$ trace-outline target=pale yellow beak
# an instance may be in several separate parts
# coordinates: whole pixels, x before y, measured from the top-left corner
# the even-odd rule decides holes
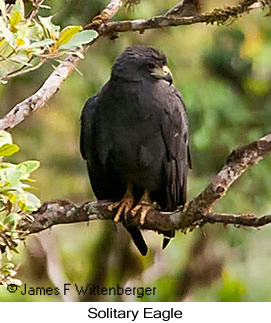
[[[164,65],[165,66],[159,67],[154,68],[152,73],[150,74],[152,75],[156,77],[156,78],[163,79],[167,81],[171,84],[172,82],[172,75],[168,66]]]

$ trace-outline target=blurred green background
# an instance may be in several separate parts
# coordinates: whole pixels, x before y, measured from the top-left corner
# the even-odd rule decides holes
[[[193,168],[189,176],[189,198],[196,196],[223,165],[229,153],[238,146],[250,143],[271,131],[271,29],[270,18],[263,17],[267,13],[257,9],[237,21],[222,27],[201,25],[147,31],[143,34],[126,32],[114,41],[102,38],[87,52],[85,60],[81,61],[77,70],[65,81],[60,90],[46,106],[28,118],[11,132],[14,140],[21,148],[11,161],[17,162],[28,159],[41,160],[41,167],[35,174],[37,194],[42,201],[61,199],[83,202],[94,198],[89,183],[85,164],[79,154],[79,139],[80,113],[87,98],[95,94],[108,79],[113,61],[128,45],[139,44],[153,45],[166,53],[174,78],[174,82],[186,102],[190,125],[190,137]],[[178,233],[165,251],[161,250],[162,237],[153,232],[143,232],[150,249],[147,257],[141,257],[120,224],[115,228],[112,223],[96,221],[88,224],[60,225],[38,235],[29,237],[21,245],[17,261],[19,268],[17,277],[29,286],[51,287],[62,286],[64,282],[85,285],[114,286],[118,283],[122,286],[148,286],[157,288],[156,295],[141,298],[131,297],[100,297],[88,295],[81,297],[72,292],[67,295],[41,296],[10,294],[0,286],[0,301],[60,301],[64,300],[107,301],[271,301],[271,258],[270,225],[260,230],[211,224],[186,235]],[[225,197],[216,206],[215,211],[238,213],[250,212],[258,215],[270,213],[271,181],[270,156],[252,169],[248,170],[233,186]],[[40,15],[55,14],[54,21],[63,27],[70,24],[85,24],[105,6],[106,0],[56,0],[48,1],[53,11],[43,10]],[[8,84],[0,87],[1,117],[16,104],[36,91],[53,69],[54,61],[35,72],[10,80]],[[122,10],[114,19],[146,18],[163,12],[174,4],[175,0],[157,1],[142,0],[133,12]],[[203,11],[229,4],[234,4],[238,1],[211,1],[205,0]]]

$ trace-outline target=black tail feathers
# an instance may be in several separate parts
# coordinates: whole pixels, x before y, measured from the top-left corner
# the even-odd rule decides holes
[[[137,227],[125,227],[130,234],[134,243],[142,255],[144,256],[147,254],[148,248],[142,235],[140,231]]]
[[[174,238],[175,234],[175,232],[173,231],[163,231],[165,232],[160,232],[164,234],[163,245],[162,244],[162,249],[165,249],[169,243],[172,238]]]
[[[142,255],[144,256],[147,254],[148,248],[142,235],[140,230],[136,227],[125,227],[126,229],[130,234],[134,243]],[[175,234],[175,232],[173,231],[164,231],[158,233],[162,233],[164,236],[163,242],[162,249],[165,249],[172,238],[174,238]]]

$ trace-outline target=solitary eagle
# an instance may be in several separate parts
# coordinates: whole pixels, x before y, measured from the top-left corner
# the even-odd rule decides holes
[[[185,106],[181,96],[177,89],[172,84],[172,75],[167,65],[166,56],[160,51],[154,48],[145,46],[133,46],[127,48],[116,60],[112,68],[111,78],[103,87],[100,92],[88,99],[83,109],[81,117],[81,135],[80,146],[82,157],[86,160],[90,181],[94,192],[98,200],[112,200],[111,210],[116,209],[115,221],[121,220],[125,224],[125,219],[128,213],[132,215],[140,213],[142,223],[148,209],[153,203],[163,211],[174,211],[177,207],[181,207],[186,203],[187,177],[190,160],[188,141],[188,124]],[[147,247],[138,227],[125,226],[143,256],[147,253]],[[163,232],[165,237],[163,247],[167,245],[170,238],[174,236],[174,232]]]

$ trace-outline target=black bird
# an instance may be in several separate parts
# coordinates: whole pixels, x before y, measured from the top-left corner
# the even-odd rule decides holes
[[[118,222],[122,216],[124,225],[126,216],[129,212],[134,215],[140,212],[141,216],[140,222],[144,224],[144,217],[154,201],[162,211],[173,211],[186,203],[187,177],[190,160],[188,141],[188,124],[185,106],[181,96],[177,89],[172,84],[172,76],[167,65],[166,56],[160,51],[154,48],[145,46],[133,46],[127,48],[116,60],[112,68],[111,78],[103,87],[100,92],[89,99],[84,106],[81,117],[81,138],[80,145],[82,157],[86,159],[89,176],[93,190],[98,200],[112,200],[111,209],[118,208],[114,220]],[[142,255],[146,255],[147,247],[138,227],[126,227]],[[165,236],[163,248],[167,245],[170,238],[174,236],[174,232],[162,232]]]

